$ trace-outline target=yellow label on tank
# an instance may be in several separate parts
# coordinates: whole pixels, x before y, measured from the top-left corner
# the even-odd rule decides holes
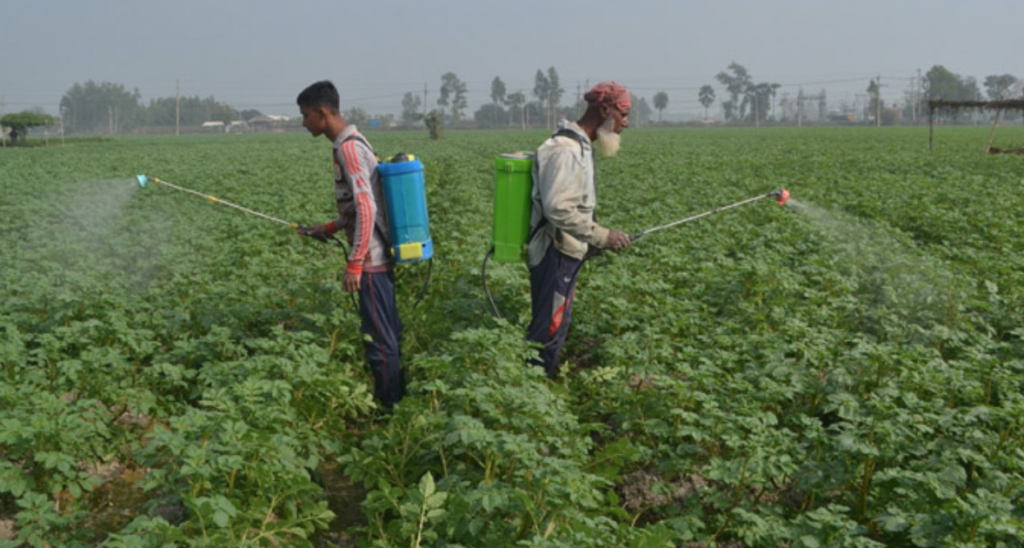
[[[423,254],[423,247],[421,242],[412,242],[399,245],[398,250],[399,259],[404,260],[408,260],[422,258]]]

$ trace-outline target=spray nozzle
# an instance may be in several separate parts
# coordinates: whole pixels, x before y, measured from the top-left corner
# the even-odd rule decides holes
[[[137,175],[137,179],[140,186],[140,187],[145,188],[146,184],[147,183],[149,179],[146,175],[140,174],[141,175]]]
[[[767,195],[776,199],[779,205],[783,205],[787,202],[790,197],[790,192],[786,189],[782,188],[771,192]]]

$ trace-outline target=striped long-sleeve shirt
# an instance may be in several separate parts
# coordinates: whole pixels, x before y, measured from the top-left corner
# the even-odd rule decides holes
[[[388,228],[385,218],[383,189],[377,169],[376,157],[365,138],[358,133],[355,125],[348,125],[334,142],[335,192],[339,217],[336,223],[345,232],[351,248],[346,267],[346,273],[360,274],[364,271],[379,272],[390,270],[392,266],[388,256]]]

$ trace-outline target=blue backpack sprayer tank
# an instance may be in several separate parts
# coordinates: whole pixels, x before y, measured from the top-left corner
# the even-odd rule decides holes
[[[390,240],[389,245],[391,257],[398,263],[408,263],[428,261],[428,272],[422,291],[415,304],[419,304],[425,296],[431,279],[433,260],[433,246],[429,228],[424,167],[423,163],[412,155],[400,153],[379,164],[377,168],[380,175],[383,188]]]
[[[426,202],[424,167],[421,161],[413,156],[399,153],[386,162],[379,163],[378,168],[384,191],[390,235],[390,248],[392,257],[399,263],[406,263],[432,259],[433,249],[429,228],[429,221]]]

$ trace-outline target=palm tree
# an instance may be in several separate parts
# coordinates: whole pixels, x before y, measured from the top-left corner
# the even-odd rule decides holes
[[[500,77],[496,76],[492,82],[491,98],[494,104],[494,118],[495,127],[497,127],[497,121],[498,107],[499,103],[504,103],[506,100],[506,86]]]
[[[526,130],[525,123],[525,110],[526,96],[521,90],[507,95],[507,100],[510,107],[509,112],[511,118],[512,113],[518,110],[522,125],[522,129]]]
[[[548,100],[551,89],[551,84],[547,76],[539,69],[538,69],[535,75],[535,86],[532,94],[537,98],[540,112],[545,112],[545,104]]]
[[[660,91],[654,95],[653,99],[655,108],[659,111],[659,124],[662,120],[662,114],[663,110],[667,107],[669,98],[666,92]]]
[[[699,91],[699,102],[705,107],[705,115],[704,119],[707,120],[708,116],[708,109],[715,101],[715,93],[713,88],[709,85],[703,85]]]

